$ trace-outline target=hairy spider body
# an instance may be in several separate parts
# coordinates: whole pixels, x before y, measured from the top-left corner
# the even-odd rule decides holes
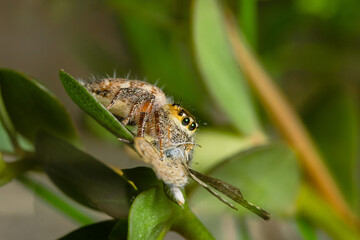
[[[153,147],[159,151],[160,155],[159,161],[151,163],[157,176],[167,184],[182,188],[187,182],[187,174],[181,162],[185,162],[188,166],[192,158],[193,149],[195,145],[193,135],[198,126],[194,118],[190,113],[180,106],[168,100],[161,89],[146,82],[136,80],[132,80],[117,78],[107,78],[91,83],[85,83],[84,85],[93,96],[113,114],[119,118],[124,125],[131,125],[136,126],[135,135],[141,138],[145,138]]]
[[[135,132],[134,147],[145,163],[150,164],[158,177],[166,184],[167,188],[166,193],[170,192],[171,198],[180,205],[185,204],[185,199],[180,189],[188,183],[188,176],[216,197],[230,207],[237,210],[237,208],[217,193],[214,189],[220,192],[266,220],[270,220],[270,214],[264,210],[245,200],[242,195],[239,189],[229,184],[218,179],[206,176],[190,168],[191,161],[195,144],[193,135],[198,126],[193,116],[179,105],[170,102],[159,88],[148,83],[140,81],[116,78],[110,78],[91,83],[84,83],[84,85],[92,95],[112,113],[120,119],[124,125],[134,125],[138,127]]]

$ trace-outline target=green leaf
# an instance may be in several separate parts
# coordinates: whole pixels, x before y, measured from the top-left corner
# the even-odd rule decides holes
[[[141,192],[155,186],[159,186],[162,187],[162,183],[156,176],[154,172],[151,168],[145,167],[135,167],[137,168],[128,169],[124,169],[123,172],[125,176],[135,184],[138,189],[138,192]],[[133,197],[135,196],[130,196]]]
[[[0,151],[9,152],[13,152],[14,150],[13,145],[12,147],[11,141],[2,124],[0,120]]]
[[[169,200],[163,189],[163,183],[157,179],[153,171],[148,168],[137,168],[133,169],[126,169],[124,172],[128,178],[132,180],[139,187],[139,191],[143,191],[134,201],[130,211],[129,224],[134,221],[133,225],[129,225],[129,234],[132,226],[132,236],[136,239],[147,239],[145,236],[147,236],[151,239],[159,234],[157,238],[161,239],[169,229],[168,228],[173,224],[172,228],[187,239],[195,239],[199,240],[204,239],[213,239],[211,235],[203,225],[191,211],[186,203],[180,211],[180,207]],[[144,225],[137,221],[143,221]],[[141,232],[145,232],[143,236]],[[113,230],[116,231],[116,226]]]
[[[123,239],[127,239],[128,223],[127,219],[120,219],[113,228],[109,236],[109,240],[116,240]]]
[[[262,146],[239,154],[222,163],[213,169],[210,175],[237,187],[241,190],[245,199],[271,213],[273,216],[290,214],[294,212],[295,202],[298,191],[300,179],[298,167],[294,153],[285,144],[272,144],[270,145]],[[201,188],[197,188],[191,197],[191,205],[193,210],[200,215],[200,218],[206,222],[217,216],[218,217],[223,214],[231,214],[238,213],[228,207],[214,197],[211,196]],[[244,214],[249,215],[253,218],[261,219],[249,211],[239,206],[239,214]]]
[[[232,131],[225,130],[208,127],[204,129],[201,128],[197,134],[196,132],[196,141],[201,147],[196,148],[193,166],[197,171],[202,172],[206,172],[218,164],[225,159],[233,156],[237,153],[255,146],[259,144],[260,141],[251,137],[242,137]]]
[[[43,164],[45,171],[52,181],[66,194],[83,205],[102,211],[114,217],[118,218],[126,215],[129,207],[128,198],[128,188],[132,188],[132,185],[124,178],[108,167],[91,156],[79,150],[73,146],[61,140],[47,134],[41,133],[36,142],[36,150],[38,158]]]
[[[338,6],[343,2],[336,0],[329,0],[331,1],[323,0],[308,1],[302,0],[296,0],[295,3],[296,9],[304,14],[305,14],[310,17],[312,15],[325,19],[329,19],[335,16],[337,16],[338,12],[341,8]]]
[[[302,218],[297,218],[296,220],[297,226],[302,237],[302,239],[307,240],[316,240],[318,239],[316,235],[316,229],[306,220]]]
[[[245,135],[250,135],[260,131],[260,126],[245,78],[236,63],[230,45],[225,29],[224,19],[220,5],[217,0],[198,0],[194,2],[193,21],[193,32],[197,63],[207,86],[214,97],[237,129]]]
[[[1,69],[0,74],[1,94],[8,114],[16,130],[31,141],[35,140],[36,135],[39,130],[44,130],[75,144],[79,144],[79,140],[77,134],[69,116],[63,105],[42,85],[35,80],[15,71],[5,69]]]
[[[120,145],[123,143],[119,141],[115,141],[117,140],[116,136],[109,131],[93,118],[91,116],[87,115],[83,115],[82,119],[82,123],[86,128],[86,129],[94,135],[97,139],[106,140],[110,143],[110,142],[113,143]]]
[[[126,224],[126,220],[107,220],[109,221],[105,221],[85,226],[75,230],[63,237],[58,240],[101,240],[110,239],[108,240],[115,239],[126,239],[126,229],[125,227],[125,232],[121,232],[123,233],[116,236],[119,238],[110,238],[110,235],[114,227],[114,226],[118,224],[118,222],[122,224]]]
[[[43,184],[39,182],[28,176],[22,176],[18,178],[19,182],[36,194],[36,195],[56,209],[60,211],[65,215],[69,217],[76,222],[82,224],[89,224],[95,221],[89,216],[82,212],[66,199],[53,191]]]
[[[312,103],[305,116],[305,121],[318,146],[320,151],[324,157],[326,164],[343,193],[349,203],[355,208],[359,207],[359,199],[357,185],[358,180],[356,179],[358,162],[359,130],[358,103],[356,105],[356,98],[347,91],[337,87],[320,96],[316,101]]]
[[[133,138],[132,134],[117,120],[115,116],[108,111],[87,91],[78,81],[66,73],[62,69],[59,74],[62,83],[67,93],[74,102],[83,110],[87,113],[116,136],[123,139],[132,140]]]
[[[120,20],[121,25],[129,44],[129,48],[141,69],[143,75],[153,82],[160,78],[159,84],[165,86],[166,93],[176,97],[176,100],[181,99],[184,106],[194,106],[199,113],[206,105],[205,95],[198,80],[190,51],[191,47],[187,37],[189,34],[188,24],[183,22],[179,25],[177,19],[172,16],[176,15],[183,20],[188,19],[187,12],[188,3],[183,2],[176,8],[173,4],[156,1],[128,0],[109,0],[108,4],[116,13]],[[185,11],[178,10],[183,7]]]
[[[241,0],[238,2],[239,17],[239,21],[238,21],[244,35],[252,47],[256,49],[257,45],[257,0]]]
[[[147,239],[162,239],[169,230],[172,224],[176,218],[180,216],[181,212],[181,208],[177,205],[169,200],[165,195],[163,189],[159,187],[155,187],[143,192],[137,196],[132,205],[130,209],[129,217],[128,240]]]
[[[295,210],[295,203],[299,188],[300,179],[298,165],[294,154],[286,145],[278,143],[262,146],[242,152],[219,164],[210,174],[210,176],[220,179],[240,189],[245,199],[250,202],[264,209],[274,217],[293,214]],[[239,210],[235,211],[221,202],[216,198],[200,187],[197,187],[193,193],[189,194],[191,208],[199,217],[205,225],[214,234],[216,239],[223,237],[219,226],[218,220],[221,216],[234,215],[232,214],[244,215],[259,221],[263,220],[240,205],[230,200]]]

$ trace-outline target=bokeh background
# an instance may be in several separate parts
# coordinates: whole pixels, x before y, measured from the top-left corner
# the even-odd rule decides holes
[[[85,147],[89,153],[104,161],[123,167],[131,167],[141,164],[126,158],[116,163],[116,156],[122,154],[122,150],[116,145],[103,140],[92,127],[94,123],[72,102],[63,89],[58,77],[58,71],[63,68],[74,77],[85,79],[103,77],[108,74],[112,76],[115,70],[117,76],[148,80],[153,83],[159,80],[159,85],[164,87],[164,91],[196,115],[203,129],[214,128],[240,134],[227,117],[206,83],[206,77],[199,63],[195,41],[193,9],[196,1],[134,0],[111,0],[103,1],[87,0],[17,1],[1,0],[0,5],[0,67],[14,69],[36,78],[52,91],[68,109],[82,137]],[[350,208],[355,214],[359,214],[359,176],[360,170],[358,162],[359,130],[360,29],[359,0],[291,0],[228,0],[220,2],[221,10],[230,9],[238,21],[238,25],[253,52],[304,122]],[[17,182],[13,181],[0,189],[0,239],[56,239],[79,226],[51,208]],[[293,213],[291,217],[280,218],[269,225],[254,220],[234,222],[228,215],[218,218],[227,233],[227,239],[259,239],[307,239],[299,229],[300,224],[296,222],[297,216]],[[281,142],[281,138],[266,114],[262,105],[253,94],[256,110],[261,119],[261,124],[271,139]],[[318,239],[333,239],[332,235],[312,221]],[[244,224],[250,229],[248,234],[239,235],[234,229],[245,229]],[[99,219],[108,219],[106,215],[90,212]],[[43,176],[35,176],[51,187],[51,183]],[[178,237],[174,234],[166,237],[170,239]]]

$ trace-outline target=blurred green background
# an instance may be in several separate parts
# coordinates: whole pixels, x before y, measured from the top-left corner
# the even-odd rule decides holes
[[[98,128],[67,96],[58,78],[58,71],[63,68],[74,77],[86,79],[103,77],[115,71],[117,76],[156,82],[162,87],[167,95],[172,96],[195,115],[201,125],[197,142],[204,147],[195,154],[194,167],[205,172],[225,158],[255,145],[247,137],[262,128],[271,142],[278,142],[282,140],[252,90],[248,87],[239,65],[233,60],[232,51],[224,38],[219,34],[221,27],[216,21],[216,14],[223,14],[228,9],[236,16],[238,27],[245,37],[249,47],[303,120],[343,195],[353,212],[359,216],[359,180],[360,172],[358,150],[359,142],[360,30],[359,0],[293,0],[240,0],[214,1],[136,0],[111,0],[103,1],[87,0],[20,1],[1,0],[0,5],[0,67],[13,69],[34,77],[39,80],[55,94],[66,107],[80,132],[86,150],[97,158],[120,167],[132,167],[140,164],[127,158],[116,161],[116,156],[123,153],[119,146],[102,140]],[[207,207],[215,206],[211,196],[204,192],[195,192],[193,198],[193,210],[218,239],[341,239],[341,230],[335,234],[330,230],[337,220],[326,223],[327,216],[319,212],[315,217],[305,213],[312,207],[299,214],[296,200],[300,178],[306,176],[294,169],[295,176],[277,178],[277,182],[287,182],[291,194],[281,197],[281,190],[277,194],[276,182],[268,182],[269,176],[264,177],[262,184],[267,191],[249,185],[238,183],[242,190],[256,199],[262,196],[262,191],[280,195],[276,198],[259,201],[275,211],[276,219],[270,223],[262,223],[256,219],[236,218],[230,212],[218,207],[207,216]],[[65,234],[79,226],[70,220],[55,213],[48,206],[26,191],[15,181],[0,189],[0,239],[53,239]],[[294,167],[285,160],[276,160],[276,154],[294,159],[292,155],[280,146],[275,148],[273,158],[266,165],[260,160],[266,152],[259,152],[255,161],[259,161],[258,165],[236,165],[240,170],[234,173],[217,171],[214,176],[252,175],[252,168],[263,167],[265,175],[270,171],[281,174]],[[316,209],[316,202],[310,193],[307,203]],[[99,219],[108,219],[104,214],[92,213]],[[239,91],[231,96],[230,89]],[[283,202],[287,204],[285,210],[280,206]],[[168,239],[181,238],[173,234]],[[22,231],[14,231],[14,224]],[[202,205],[204,199],[208,199],[208,204]],[[42,181],[47,182],[46,178],[38,177]],[[232,182],[230,177],[225,181]]]

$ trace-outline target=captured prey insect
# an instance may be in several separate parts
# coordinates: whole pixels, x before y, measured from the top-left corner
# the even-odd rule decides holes
[[[182,153],[183,149],[178,148],[169,150],[166,155],[164,161],[159,161],[160,157],[160,153],[144,138],[136,137],[134,141],[135,148],[143,158],[147,162],[152,164],[157,175],[172,177],[174,174],[174,166],[178,169],[177,174],[186,174],[217,198],[233,209],[238,210],[235,206],[226,200],[211,188],[213,188],[222,193],[228,197],[259,216],[265,220],[270,220],[271,217],[269,213],[261,208],[245,200],[240,190],[237,188],[219,179],[204,175],[190,168]],[[185,201],[180,189],[175,186],[170,186],[173,196],[180,206],[185,202]]]
[[[185,200],[182,194],[181,189],[188,183],[188,175],[194,180],[219,199],[231,207],[236,209],[233,205],[225,200],[207,185],[207,184],[234,200],[255,213],[264,219],[268,220],[270,216],[267,212],[247,202],[242,196],[238,189],[220,180],[203,175],[191,169],[190,168],[194,148],[197,144],[194,141],[194,133],[198,127],[194,117],[187,111],[179,105],[171,102],[159,88],[148,83],[142,81],[117,78],[108,78],[97,81],[83,84],[93,96],[125,125],[132,125],[136,127],[134,133],[135,137],[134,144],[135,149],[142,158],[144,162],[151,165],[158,178],[162,180],[167,186],[176,202],[180,205],[184,204]]]

